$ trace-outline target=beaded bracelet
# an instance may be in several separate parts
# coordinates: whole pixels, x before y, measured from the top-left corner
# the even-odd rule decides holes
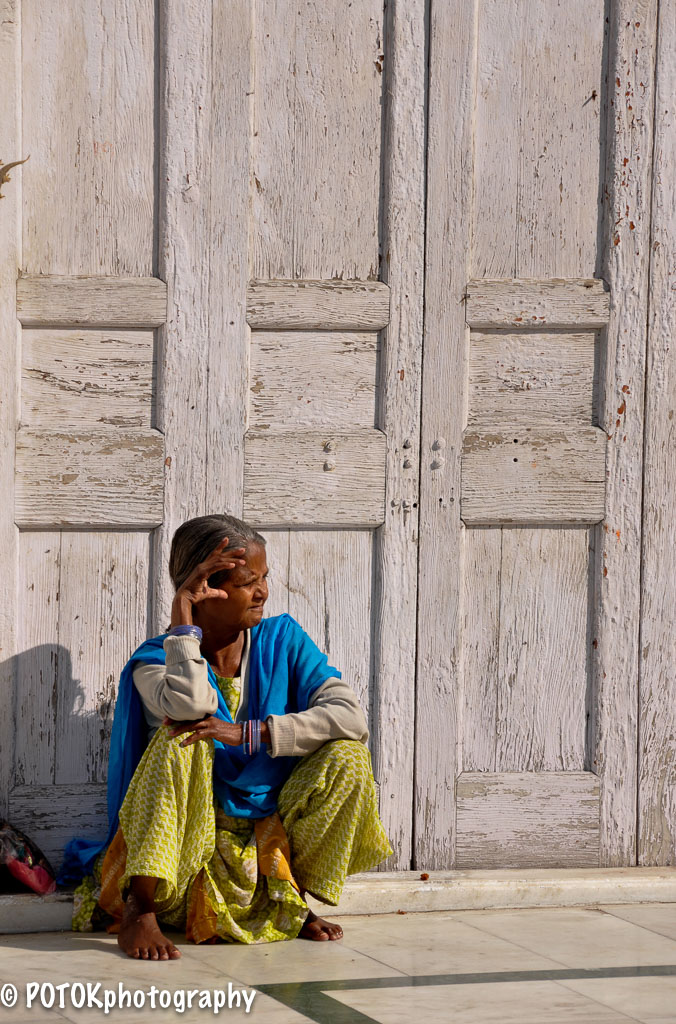
[[[172,628],[167,635],[172,636],[192,636],[201,642],[203,634],[201,628],[195,625],[182,624]]]

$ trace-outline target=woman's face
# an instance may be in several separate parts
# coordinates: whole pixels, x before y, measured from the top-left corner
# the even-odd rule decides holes
[[[265,547],[259,544],[249,544],[243,557],[247,564],[215,574],[208,579],[209,586],[227,592],[229,598],[208,598],[196,605],[194,611],[201,626],[228,626],[240,629],[252,628],[260,622],[263,616],[264,605],[268,598],[268,586],[267,582],[268,570]]]

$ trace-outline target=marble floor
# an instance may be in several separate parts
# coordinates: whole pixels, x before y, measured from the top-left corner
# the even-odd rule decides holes
[[[329,943],[295,942],[250,947],[216,946],[197,947],[174,935],[184,954],[180,961],[151,963],[129,960],[118,951],[114,938],[101,933],[85,935],[66,932],[0,936],[0,1024],[39,1021],[81,1024],[109,1019],[134,1022],[251,1019],[259,1022],[334,1024],[409,1024],[418,1020],[437,1024],[612,1024],[631,1021],[676,1024],[676,904],[606,905],[591,909],[538,909],[396,914],[341,918],[345,939]]]

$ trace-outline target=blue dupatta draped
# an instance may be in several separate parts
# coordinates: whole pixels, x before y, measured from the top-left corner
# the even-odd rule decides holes
[[[249,718],[263,720],[269,715],[280,715],[306,710],[314,691],[331,677],[342,677],[301,627],[289,614],[264,619],[251,630],[251,648],[249,654]],[[61,885],[77,882],[91,870],[96,856],[110,844],[119,826],[119,811],[130,782],[147,744],[147,725],[140,696],[133,682],[133,670],[139,664],[165,664],[163,643],[167,633],[146,641],[134,652],[121,673],[111,736],[107,790],[109,830],[105,840],[72,839],[66,848],[59,878]],[[228,815],[255,819],[265,817],[275,810],[279,792],[299,759],[295,757],[270,757],[265,747],[254,757],[243,754],[243,746],[233,747],[214,740],[213,789],[219,804]],[[208,678],[218,695],[218,707],[214,716],[231,723],[233,719],[218,687],[212,668],[208,665]]]

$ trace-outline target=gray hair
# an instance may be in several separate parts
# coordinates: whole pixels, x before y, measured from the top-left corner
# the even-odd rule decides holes
[[[179,526],[174,535],[172,541],[169,563],[169,573],[175,589],[179,589],[198,565],[205,560],[214,549],[224,538],[228,538],[227,552],[238,547],[248,548],[252,544],[266,545],[266,540],[262,535],[247,523],[228,514],[214,514],[191,519]]]

